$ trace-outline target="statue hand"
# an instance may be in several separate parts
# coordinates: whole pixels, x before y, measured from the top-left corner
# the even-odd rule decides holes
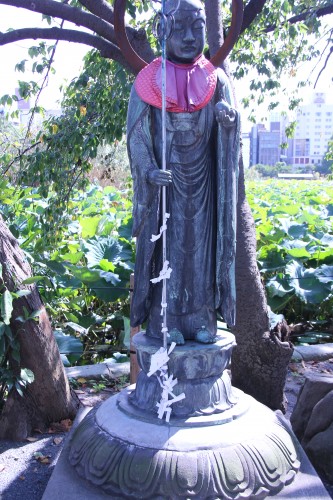
[[[215,109],[216,118],[219,123],[223,126],[227,128],[231,128],[235,126],[236,122],[236,111],[225,103],[220,102],[216,104]]]
[[[168,186],[173,183],[172,182],[172,175],[171,171],[167,170],[164,171],[159,169],[152,169],[148,171],[147,175],[147,179],[150,184],[160,186]]]

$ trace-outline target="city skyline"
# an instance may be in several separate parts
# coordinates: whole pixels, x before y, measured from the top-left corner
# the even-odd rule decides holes
[[[273,166],[278,162],[284,161],[288,165],[295,167],[310,167],[314,168],[321,163],[327,151],[329,142],[333,136],[333,104],[329,103],[325,93],[319,92],[313,92],[312,98],[310,103],[306,103],[299,107],[294,117],[272,113],[269,118],[269,130],[263,123],[258,123],[253,126],[249,135],[250,145],[250,157],[249,162],[250,166],[258,164],[269,165]],[[294,118],[296,121],[296,126],[294,135],[290,140],[286,136],[285,129]],[[286,143],[286,148],[282,149],[280,145]]]

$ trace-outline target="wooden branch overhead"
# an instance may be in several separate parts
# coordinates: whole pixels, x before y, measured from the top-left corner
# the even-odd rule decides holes
[[[96,33],[112,43],[116,42],[113,25],[107,22],[95,15],[82,10],[76,7],[70,6],[58,1],[52,0],[36,0],[32,1],[28,0],[1,0],[0,4],[26,9],[31,11],[58,18],[74,23],[75,25],[84,27]]]
[[[64,40],[85,44],[99,50],[104,57],[112,58],[128,67],[125,61],[130,56],[132,71],[137,72],[153,59],[153,53],[148,43],[147,37],[143,37],[141,32],[130,26],[125,26],[124,18],[116,18],[114,9],[107,0],[79,0],[84,10],[59,0],[0,0],[0,4],[24,9],[73,23],[76,27],[81,27],[91,31],[91,33],[87,33],[78,29],[60,29],[55,27],[43,29],[31,27],[20,30],[14,30],[12,36],[8,32],[0,34],[0,45],[2,45],[26,38]],[[222,60],[226,58],[236,41],[239,34],[245,31],[262,11],[268,0],[250,0],[245,7],[242,23],[242,0],[233,0],[233,11],[232,24],[224,43],[218,52],[212,58],[213,64],[220,65]],[[287,21],[291,24],[306,20],[311,14],[318,18],[333,13],[333,2],[321,8],[314,7],[292,17]],[[115,6],[119,5],[121,14],[125,11],[125,0],[116,0]],[[273,31],[277,26],[266,26],[266,33]],[[114,24],[116,24],[118,35],[117,40]],[[118,46],[122,49],[124,56],[120,54]]]
[[[124,59],[118,47],[112,43],[102,38],[92,34],[77,30],[63,29],[55,27],[49,28],[39,28],[35,27],[33,28],[25,28],[14,30],[4,33],[0,33],[0,45],[4,45],[25,39],[36,39],[63,40],[88,45],[99,50],[103,57],[111,58],[123,63]]]

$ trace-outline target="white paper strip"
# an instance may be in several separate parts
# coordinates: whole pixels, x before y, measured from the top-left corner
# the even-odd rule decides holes
[[[153,242],[157,241],[161,236],[163,232],[167,230],[167,219],[170,218],[170,214],[169,213],[165,213],[165,215],[162,226],[160,227],[160,231],[158,235],[152,235],[150,241]]]

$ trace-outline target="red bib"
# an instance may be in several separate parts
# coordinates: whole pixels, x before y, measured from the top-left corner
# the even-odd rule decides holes
[[[167,74],[166,79],[166,109],[170,112],[194,112],[204,107],[211,99],[215,91],[217,80],[217,69],[202,55],[193,64],[176,64],[166,60],[166,70]],[[134,83],[136,91],[140,98],[145,102],[153,106],[161,109],[162,105],[161,86],[162,82],[161,67],[161,56],[150,63],[150,64],[140,71]]]

